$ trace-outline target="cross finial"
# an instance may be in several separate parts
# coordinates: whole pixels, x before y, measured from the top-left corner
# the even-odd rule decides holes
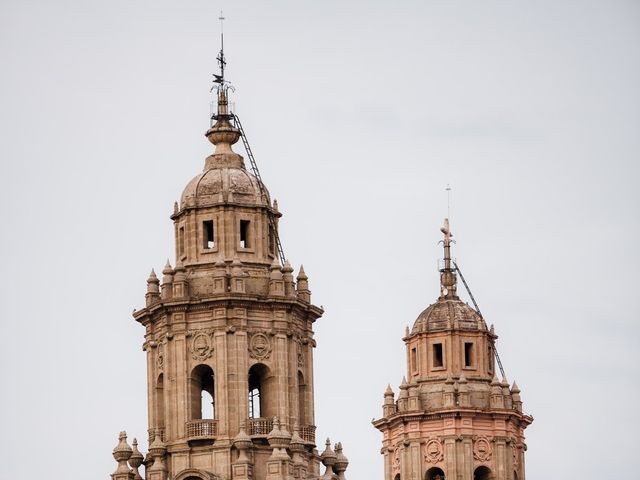
[[[443,243],[445,247],[449,247],[451,242],[451,237],[453,236],[451,233],[449,223],[449,219],[445,217],[443,225],[440,229],[444,236],[444,238]]]
[[[456,292],[456,276],[454,270],[451,266],[451,255],[450,251],[452,240],[452,235],[449,224],[449,219],[445,218],[442,226],[440,229],[444,236],[442,241],[444,248],[444,268],[441,269],[441,298],[452,298],[457,299]]]

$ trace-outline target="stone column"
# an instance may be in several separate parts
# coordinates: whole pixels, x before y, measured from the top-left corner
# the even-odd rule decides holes
[[[421,446],[419,441],[412,441],[408,447],[410,462],[410,477],[407,477],[407,480],[422,480],[422,466],[420,450],[420,446]]]
[[[457,466],[456,443],[456,436],[451,436],[444,438],[445,464],[446,465],[445,478],[448,480],[458,480],[457,475],[458,471]]]
[[[511,480],[507,475],[507,457],[508,451],[505,439],[503,438],[497,438],[494,443],[494,450],[496,471],[494,473],[496,480]]]

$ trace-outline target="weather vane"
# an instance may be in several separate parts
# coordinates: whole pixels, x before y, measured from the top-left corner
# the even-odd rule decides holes
[[[221,50],[216,58],[220,69],[220,75],[213,73],[214,81],[213,79],[214,84],[211,89],[212,92],[214,88],[217,89],[221,87],[225,84],[224,73],[226,62],[224,54],[224,38],[223,23],[225,19],[222,10],[219,15],[221,34]]]

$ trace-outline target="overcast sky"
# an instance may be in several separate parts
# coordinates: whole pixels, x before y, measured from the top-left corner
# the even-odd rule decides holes
[[[151,0],[65,1],[1,0],[0,5],[0,197],[4,206],[0,250],[4,255],[0,286],[2,345],[0,349],[0,479],[65,478],[109,478],[116,465],[110,454],[122,429],[146,443],[146,381],[143,330],[129,314],[143,305],[147,274],[173,256],[172,205],[213,148],[202,135],[208,126],[210,80],[219,46],[219,9],[224,8],[227,75],[237,88],[233,98],[267,186],[283,212],[281,236],[286,255],[296,268],[303,262],[316,303],[327,310],[316,326],[315,376],[317,440],[342,441],[351,463],[346,475],[352,479],[382,478],[381,436],[369,422],[381,416],[384,389],[389,382],[396,391],[406,368],[402,332],[438,294],[439,228],[447,210],[445,186],[451,184],[451,228],[457,241],[453,251],[487,320],[500,336],[498,346],[509,381],[518,381],[526,410],[536,419],[526,431],[528,479],[635,478],[640,422],[638,279],[639,270],[640,4],[636,1],[445,1],[363,2]]]

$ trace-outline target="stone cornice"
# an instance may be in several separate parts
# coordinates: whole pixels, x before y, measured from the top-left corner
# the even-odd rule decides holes
[[[176,219],[193,210],[197,210],[216,207],[236,207],[258,209],[266,210],[278,218],[282,216],[281,212],[277,211],[272,207],[266,204],[245,203],[235,202],[220,201],[216,202],[212,202],[208,203],[204,202],[193,205],[184,206],[180,207],[179,211],[171,215],[170,218],[175,221]]]
[[[446,418],[455,418],[474,417],[481,416],[490,417],[494,419],[499,418],[508,421],[513,418],[522,423],[524,428],[533,422],[533,417],[519,412],[515,410],[486,410],[473,408],[465,409],[457,409],[453,410],[447,410],[443,409],[426,412],[406,412],[396,413],[389,417],[385,417],[372,421],[372,425],[380,431],[393,428],[412,421],[423,421]]]
[[[301,302],[297,299],[267,297],[263,298],[247,295],[230,294],[226,293],[219,296],[195,300],[190,299],[182,300],[173,299],[166,301],[161,301],[139,310],[135,310],[132,315],[136,321],[144,325],[150,321],[154,322],[159,316],[171,313],[191,311],[203,311],[215,308],[255,308],[257,303],[265,310],[285,309],[289,311],[296,311],[306,316],[313,322],[323,315],[324,310],[314,305]]]
[[[477,332],[478,334],[485,335],[495,341],[499,338],[495,333],[491,333],[490,330],[483,328],[471,328],[449,327],[434,329],[416,332],[412,332],[408,335],[404,336],[402,339],[405,343],[411,340],[416,337],[422,338],[436,335],[444,333],[448,334],[459,333],[463,333],[468,334],[473,332]]]

